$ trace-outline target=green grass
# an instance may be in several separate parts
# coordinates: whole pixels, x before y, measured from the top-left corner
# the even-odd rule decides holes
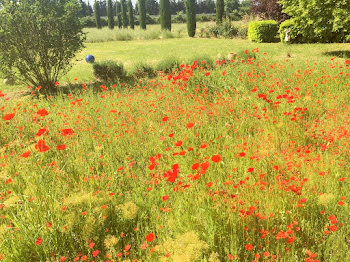
[[[60,79],[61,83],[70,83],[75,82],[74,79],[78,77],[78,82],[88,82],[95,81],[93,74],[92,65],[86,63],[84,58],[88,54],[93,54],[97,61],[110,60],[119,61],[123,63],[127,71],[131,71],[135,64],[140,62],[155,66],[164,59],[171,57],[175,57],[182,62],[187,62],[195,59],[198,57],[208,57],[215,61],[219,57],[226,57],[229,52],[241,52],[247,49],[251,50],[255,48],[259,48],[261,53],[266,52],[268,56],[277,61],[285,60],[287,52],[291,54],[290,60],[297,64],[301,64],[308,60],[319,62],[328,60],[333,56],[339,54],[339,60],[346,58],[344,55],[348,55],[350,51],[350,44],[313,44],[291,45],[287,46],[281,43],[264,43],[260,44],[237,38],[235,39],[224,39],[190,38],[187,36],[185,24],[173,24],[172,34],[176,36],[177,32],[181,31],[181,38],[143,40],[121,41],[106,41],[113,38],[119,33],[127,33],[134,36],[156,35],[161,35],[159,25],[149,25],[146,31],[138,29],[133,30],[119,29],[110,30],[106,27],[101,30],[94,29],[86,29],[88,40],[95,39],[100,39],[102,42],[92,43],[86,43],[86,48],[80,53],[79,53],[74,61],[72,70],[65,76]],[[0,85],[0,90],[9,91],[22,86],[11,87],[5,86],[1,80]],[[213,23],[199,23],[197,28],[201,28]]]
[[[11,94],[0,98],[0,258],[6,262],[19,261],[71,261],[75,259],[105,261],[108,255],[112,261],[165,261],[186,262],[251,261],[260,256],[260,261],[301,261],[314,256],[321,261],[350,261],[349,242],[350,229],[349,142],[349,91],[350,66],[345,66],[344,61],[350,50],[349,44],[318,44],[308,45],[258,44],[240,39],[218,39],[182,38],[126,41],[105,41],[107,30],[101,32],[101,43],[86,43],[86,48],[77,57],[73,68],[60,82],[78,82],[80,87],[48,97],[36,95],[37,99],[14,96],[15,92],[26,87],[0,87],[1,92]],[[91,65],[84,62],[86,54],[93,54],[97,61],[112,60],[122,62],[129,72],[148,65],[165,67],[175,61],[191,63],[198,59],[198,65],[182,67],[171,76],[158,76],[153,79],[137,79],[115,84],[95,85]],[[211,62],[232,52],[249,56],[253,49],[256,59],[223,63],[207,68],[200,60]],[[334,54],[342,57],[331,60]]]
[[[321,261],[337,262],[350,260],[349,245],[350,226],[349,147],[349,80],[350,66],[345,66],[343,60],[332,61],[327,57],[296,57],[286,61],[277,45],[260,45],[256,61],[230,62],[209,70],[201,65],[183,68],[170,78],[164,77],[132,83],[102,86],[96,90],[90,85],[46,98],[1,100],[4,107],[0,112],[0,254],[5,262],[20,261],[72,261],[76,258],[105,262],[107,254],[112,261],[135,260],[149,262],[165,261],[165,257],[170,256],[169,261],[180,262],[253,261],[257,256],[272,261],[301,261],[314,256]],[[176,38],[173,48],[182,59],[198,54]],[[213,55],[221,48],[212,43],[235,43],[234,41],[191,39],[187,43],[205,43]],[[235,46],[248,49],[257,46],[245,41],[238,41]],[[169,40],[143,41],[144,48],[153,46]],[[128,44],[140,52],[142,40]],[[83,70],[75,72],[80,78]],[[331,45],[313,45],[319,48]],[[264,55],[265,49],[272,55]]]
[[[266,52],[271,59],[280,60],[285,60],[287,51],[291,53],[291,60],[296,63],[302,63],[308,60],[312,60],[318,62],[328,60],[332,57],[323,54],[329,52],[340,50],[346,50],[350,51],[350,46],[347,44],[315,44],[295,45],[287,46],[281,43],[257,44],[247,40],[237,39],[220,39],[190,38],[186,38],[176,39],[152,40],[117,41],[98,43],[88,43],[82,53],[77,56],[78,61],[70,72],[61,80],[65,82],[71,81],[76,77],[83,81],[93,81],[94,79],[91,65],[85,63],[84,57],[88,54],[93,54],[97,61],[108,60],[114,60],[122,62],[127,69],[131,69],[135,63],[141,62],[148,63],[154,66],[163,59],[169,57],[176,57],[181,61],[187,61],[199,56],[207,56],[215,60],[220,56],[226,57],[229,52],[238,52],[246,49],[251,50],[258,47],[262,52]]]

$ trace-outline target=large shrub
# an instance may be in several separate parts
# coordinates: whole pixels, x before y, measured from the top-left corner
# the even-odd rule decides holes
[[[295,42],[305,42],[309,43],[316,42],[343,42],[350,41],[349,37],[350,35],[350,5],[349,0],[316,0],[312,1],[302,0],[281,0],[280,2],[283,7],[283,11],[293,19],[293,32],[299,31],[297,39],[291,39]]]
[[[252,41],[260,43],[263,42],[274,42],[276,41],[276,37],[278,30],[278,24],[276,21],[272,20],[265,20],[263,21],[253,21],[249,23],[248,32],[248,39]]]
[[[83,27],[79,17],[81,7],[77,1],[73,0],[63,0],[59,1],[51,0],[24,0],[18,1],[6,0],[2,0],[0,11],[0,55],[1,59],[0,68],[0,72],[6,75],[15,75],[18,80],[31,85],[35,87],[42,86],[43,90],[49,90],[54,87],[58,79],[70,69],[71,60],[78,51],[82,49],[85,36],[82,31]]]
[[[126,75],[123,65],[123,64],[113,61],[104,61],[100,62],[96,62],[93,64],[93,68],[94,74],[96,78],[102,81],[107,82],[120,79],[124,79]]]

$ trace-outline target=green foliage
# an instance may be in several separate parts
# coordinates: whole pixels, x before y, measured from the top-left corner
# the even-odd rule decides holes
[[[237,36],[242,39],[247,39],[248,37],[248,26],[245,24],[243,24],[239,26],[238,29]]]
[[[348,0],[316,0],[312,1],[304,0],[281,0],[280,2],[283,7],[283,11],[290,16],[293,20],[291,28],[293,33],[292,37],[297,37],[294,39],[290,39],[294,42],[309,43],[320,42],[324,43],[335,42],[348,42],[347,38],[350,34],[350,4]],[[298,35],[294,33],[298,31]]]
[[[83,48],[83,43],[85,36],[79,17],[81,7],[77,1],[73,0],[51,1],[29,0],[24,0],[17,2],[9,0],[2,0],[0,11],[0,72],[6,76],[13,76],[21,82],[32,85],[34,87],[42,86],[43,90],[49,91],[54,88],[55,82],[71,68],[71,61],[75,56],[75,54]]]
[[[95,77],[100,80],[104,82],[108,82],[117,80],[124,79],[126,75],[123,64],[113,61],[111,61],[107,60],[109,61],[95,62],[93,65],[93,69]]]
[[[88,17],[83,17],[81,18],[81,22],[84,28],[91,28],[95,27],[96,29],[96,21],[95,17],[91,17],[87,16]],[[108,26],[108,22],[105,18],[101,17],[101,26],[103,27]]]
[[[238,11],[240,4],[239,0],[224,0],[225,12],[227,16],[235,11]]]
[[[95,17],[96,27],[99,29],[103,28],[102,27],[101,22],[100,9],[100,5],[98,1],[95,1],[94,6],[94,11]]]
[[[132,2],[131,0],[128,0],[128,10],[129,20],[130,28],[133,29],[134,29],[134,12]]]
[[[180,63],[178,59],[174,57],[167,57],[163,59],[156,65],[156,70],[159,71],[161,71],[165,73],[171,73],[174,69],[179,67],[180,65]]]
[[[160,0],[159,8],[160,22],[162,31],[163,30],[167,30],[171,31],[171,15],[170,4],[169,0]]]
[[[117,1],[116,4],[116,8],[117,20],[118,28],[122,28],[123,23],[121,11],[122,7],[121,8],[121,3]]]
[[[217,24],[212,26],[207,27],[205,30],[207,35],[205,36],[208,37],[213,37],[232,38],[238,35],[238,28],[229,21],[229,19],[225,19],[221,24]]]
[[[143,62],[138,62],[140,63],[135,64],[132,70],[132,77],[137,80],[139,79],[148,78],[152,78],[156,76],[156,73],[154,68],[150,65]]]
[[[180,12],[179,11],[175,17],[172,17],[172,23],[184,23],[186,22],[186,18],[184,17],[184,13],[185,12],[181,11]]]
[[[146,11],[145,0],[138,0],[139,12],[140,27],[145,30],[146,28]]]
[[[190,37],[194,37],[195,36],[196,28],[196,0],[186,0],[186,6],[187,24],[187,28],[188,34]]]
[[[129,24],[127,13],[127,5],[126,0],[121,0],[121,6],[122,16],[122,20],[123,28],[127,28]]]
[[[288,34],[289,40],[288,42],[291,43],[297,43],[302,41],[302,37],[303,37],[300,33],[299,29],[295,23],[295,20],[293,19],[288,19],[281,23],[279,29],[280,38],[281,42],[285,42],[286,38],[286,33]]]
[[[276,37],[278,30],[278,24],[276,21],[272,20],[264,20],[262,21],[253,21],[249,23],[248,32],[248,39],[252,41],[260,43],[265,42],[274,42],[276,41]]]
[[[114,27],[114,22],[113,9],[112,0],[108,0],[107,5],[107,11],[108,23],[108,27],[111,29],[115,28]]]
[[[215,16],[203,14],[202,15],[198,15],[197,18],[198,22],[204,22],[215,21]]]
[[[217,0],[216,3],[216,20],[217,24],[218,24],[222,23],[224,12],[224,0]]]

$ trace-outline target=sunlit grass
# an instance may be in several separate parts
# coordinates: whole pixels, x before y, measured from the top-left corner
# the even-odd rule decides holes
[[[67,94],[60,93],[52,97],[21,100],[0,98],[3,105],[0,114],[0,189],[0,252],[6,261],[72,261],[76,259],[102,261],[136,260],[151,261],[251,261],[255,260],[298,261],[314,259],[321,261],[349,261],[349,164],[349,78],[350,68],[340,59],[332,60],[318,57],[309,62],[305,59],[278,60],[278,45],[260,45],[260,50],[254,49],[257,60],[222,61],[213,69],[200,61],[181,68],[171,74],[140,82],[102,85],[97,89],[88,84]],[[160,40],[142,42],[145,49]],[[208,40],[208,50],[215,50],[210,43],[223,40]],[[244,48],[249,48],[249,43],[242,41]],[[134,47],[143,41],[132,41]],[[304,51],[295,46],[295,53]]]

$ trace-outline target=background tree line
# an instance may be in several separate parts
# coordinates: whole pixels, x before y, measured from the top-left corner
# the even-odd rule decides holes
[[[259,4],[259,8],[251,8],[254,6],[254,2],[260,2],[265,0],[224,0],[225,6],[225,14],[234,14],[241,15],[250,14],[252,11],[258,14],[262,11]],[[216,0],[197,0],[195,6],[196,4],[196,14],[216,14]],[[170,11],[171,15],[175,15],[181,12],[186,13],[186,0],[169,0],[170,4]],[[159,15],[160,7],[160,1],[154,0],[145,0],[146,13],[150,15]],[[87,3],[82,0],[79,1],[82,7],[81,12],[81,16],[93,16],[94,14],[93,7],[95,0]],[[107,0],[98,0],[100,16],[107,17]],[[133,4],[134,14],[137,15],[139,14],[139,8],[138,4]],[[121,1],[113,1],[113,16],[117,15],[116,8],[117,10],[116,3]],[[271,1],[276,3],[277,0],[266,0],[267,2]]]

